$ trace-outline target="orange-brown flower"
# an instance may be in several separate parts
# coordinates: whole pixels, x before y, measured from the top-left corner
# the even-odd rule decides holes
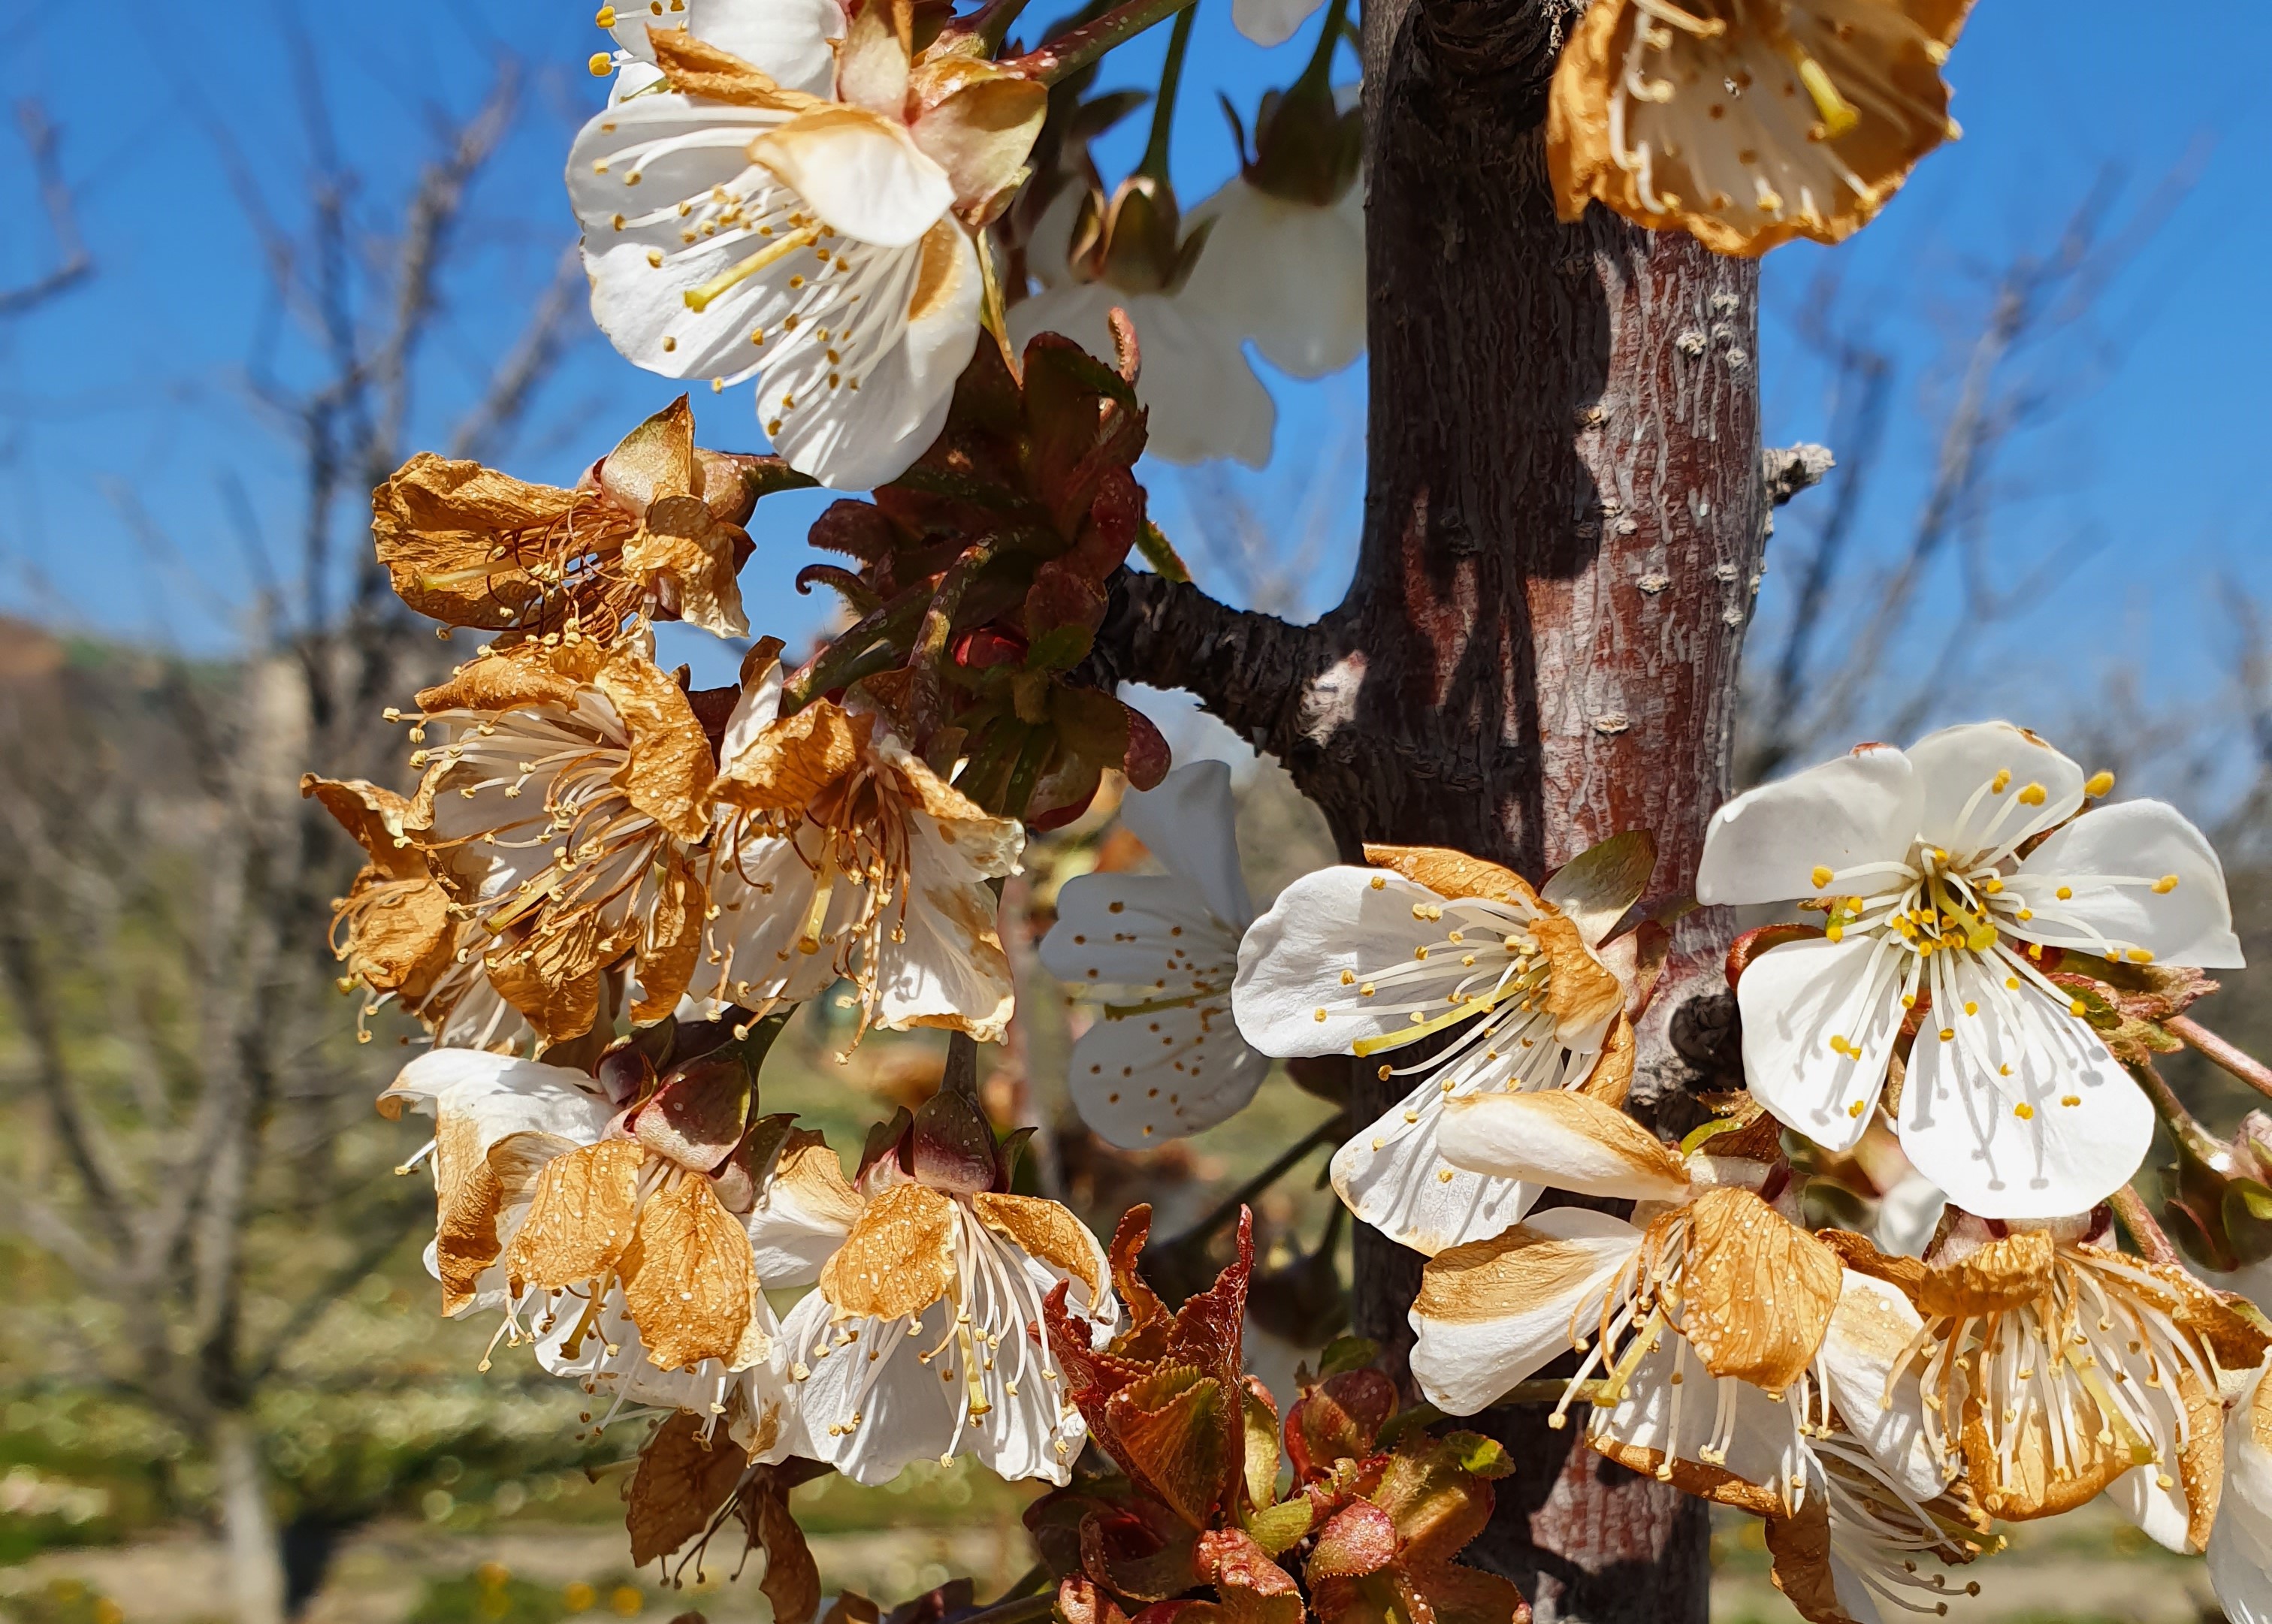
[[[472,462],[420,453],[373,492],[373,524],[378,557],[406,604],[445,624],[498,631],[501,644],[549,632],[573,632],[604,643],[617,639],[639,620],[679,619],[720,636],[747,636],[736,573],[752,548],[743,525],[760,493],[796,480],[773,459],[737,458],[694,447],[692,413],[683,397],[633,429],[572,489],[527,483]]]
[[[495,987],[549,1044],[588,1033],[599,1011],[601,974],[627,957],[639,986],[632,1018],[653,1019],[673,1009],[694,965],[706,896],[689,854],[708,830],[709,744],[684,691],[636,641],[610,650],[564,637],[557,644],[527,643],[474,660],[419,698],[425,727],[447,727],[448,741],[412,758],[427,770],[412,813],[414,829],[453,894],[457,911],[478,928],[474,950]]]
[[[1752,257],[1799,235],[1832,243],[1861,228],[1895,192],[1918,159],[1956,132],[1939,71],[1971,3],[1968,0],[1602,0],[1588,8],[1564,54],[1553,84],[1548,125],[1549,162],[1562,218],[1574,220],[1593,199],[1650,228],[1685,228],[1717,252]]]

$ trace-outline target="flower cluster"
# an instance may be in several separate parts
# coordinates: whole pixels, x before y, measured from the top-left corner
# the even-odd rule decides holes
[[[430,1036],[378,1104],[430,1117],[441,1303],[585,1391],[595,1430],[628,1411],[654,1420],[629,1490],[633,1554],[685,1565],[738,1522],[784,1624],[811,1618],[821,1586],[786,1496],[824,1471],[872,1485],[926,1457],[1056,1485],[1028,1515],[1064,1624],[1256,1624],[1526,1617],[1512,1583],[1454,1560],[1487,1523],[1507,1454],[1443,1418],[1535,1403],[1605,1458],[1766,1520],[1777,1583],[1819,1624],[1875,1620],[1879,1603],[1932,1609],[2003,1520],[2048,1516],[2103,1494],[2170,1548],[2200,1553],[2236,1615],[2272,1607],[2272,1326],[2188,1270],[2131,1187],[2163,1120],[2180,1145],[2166,1212],[2182,1246],[2222,1270],[2272,1255],[2272,1129],[2214,1141],[2158,1085],[2154,1054],[2211,1039],[2184,1014],[2240,956],[2216,855],[2186,820],[1999,722],[1856,752],[1738,798],[1714,816],[1697,872],[1663,876],[1650,832],[1622,831],[1538,879],[1458,851],[1378,843],[1254,905],[1222,765],[1182,766],[1092,659],[1127,561],[1186,579],[1134,473],[1140,456],[1267,455],[1271,407],[1242,346],[1301,376],[1353,360],[1362,330],[1360,112],[1330,81],[1346,6],[1331,0],[1307,69],[1237,130],[1240,175],[1185,218],[1165,162],[1190,11],[1177,22],[1146,160],[1108,195],[1085,147],[1128,103],[1084,93],[1107,18],[1021,53],[1005,41],[1015,0],[965,16],[904,0],[661,0],[601,15],[610,90],[568,163],[597,322],[632,361],[669,376],[753,386],[771,456],[701,449],[685,398],[636,427],[566,489],[422,454],[374,493],[377,558],[409,609],[488,639],[406,711],[415,783],[304,779],[367,860],[333,913],[332,944],[367,1023],[392,1006]],[[1965,11],[1957,0],[1595,0],[1554,78],[1547,157],[1566,212],[1594,200],[1734,254],[1856,229],[1950,127],[1938,71]],[[1017,1018],[1001,900],[1035,840],[1112,809],[1121,856],[1057,885],[1040,958],[1081,1006],[1067,1092],[1101,1138],[1138,1152],[1230,1120],[1282,1058],[1345,1112],[1284,1158],[1334,1136],[1329,1182],[1348,1213],[1427,1259],[1410,1315],[1412,1405],[1367,1344],[1335,1343],[1284,1407],[1244,1367],[1254,1236],[1242,1203],[1229,1264],[1175,1308],[1138,1271],[1149,1209],[1122,1216],[1109,1248],[1041,1185],[977,1102],[973,1057]],[[950,1033],[950,1082],[870,1133],[856,1163],[762,1100],[766,1056],[796,1008],[826,996],[856,1012],[848,1046],[878,1031]],[[1677,1145],[1624,1108],[1658,1032],[1675,920],[1690,905],[1794,908],[1728,953],[1743,1072]],[[659,623],[749,637],[738,578],[762,497],[811,484],[848,491],[811,527],[843,618],[802,661],[760,637],[720,688],[657,663]],[[1875,1236],[1821,1221],[1866,1166],[1888,1201]],[[1257,1322],[1304,1325],[1338,1227]],[[1288,38],[1312,7],[1241,4],[1257,38]],[[1189,1277],[1207,1225],[1151,1260],[1155,1281]]]

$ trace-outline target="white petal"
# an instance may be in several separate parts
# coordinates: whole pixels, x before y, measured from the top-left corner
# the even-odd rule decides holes
[[[1286,42],[1319,6],[1321,0],[1233,0],[1233,20],[1239,32],[1261,47],[1274,47]]]
[[[662,0],[634,1],[617,9],[617,19],[612,32],[619,46],[644,63],[654,59],[647,27],[667,28],[673,24],[756,66],[785,88],[820,96],[831,93],[835,59],[827,41],[843,37],[845,16],[835,0],[686,0],[685,9],[666,8]]]
[[[1304,875],[1282,891],[1270,909],[1249,928],[1241,942],[1234,1002],[1239,1026],[1250,1044],[1267,1054],[1286,1056],[1347,1053],[1356,1040],[1401,1031],[1411,1023],[1408,1013],[1375,1014],[1353,991],[1366,973],[1413,959],[1417,949],[1440,945],[1445,933],[1442,925],[1415,917],[1414,909],[1444,903],[1434,891],[1399,875],[1350,866],[1338,866]],[[1462,977],[1459,967],[1447,965],[1443,987],[1417,987],[1405,1002],[1446,995]]]
[[[2207,1548],[2207,1565],[2215,1590],[2231,1624],[2272,1624],[2272,1390],[2267,1389],[2265,1370],[2257,1371],[2231,1406],[2223,1434],[2224,1475],[2217,1516]]]
[[[1607,1289],[1640,1248],[1643,1233],[1609,1215],[1577,1208],[1558,1208],[1537,1214],[1514,1240],[1528,1255],[1520,1270],[1504,1270],[1505,1248],[1487,1242],[1431,1265],[1431,1273],[1409,1318],[1417,1337],[1409,1360],[1413,1376],[1427,1399],[1449,1414],[1473,1414],[1572,1347],[1573,1332],[1592,1336]],[[1505,1273],[1493,1290],[1493,1274]]]
[[[1177,768],[1153,791],[1130,791],[1122,801],[1121,822],[1171,871],[1194,885],[1216,920],[1241,932],[1254,915],[1239,860],[1229,768],[1220,761],[1204,761]]]
[[[1835,1600],[1854,1624],[1881,1624],[1882,1616],[1872,1593],[1853,1568],[1834,1553],[1827,1560]]]
[[[1238,336],[1206,311],[1155,294],[1131,294],[1099,282],[1048,289],[1013,306],[1008,315],[1013,346],[1020,349],[1039,331],[1058,332],[1103,360],[1113,354],[1108,314],[1115,306],[1125,311],[1137,332],[1141,367],[1136,389],[1140,402],[1150,410],[1148,452],[1170,462],[1188,463],[1224,456],[1259,468],[1268,461],[1275,413],[1271,397],[1244,358]]]
[[[1356,1217],[1402,1246],[1431,1256],[1462,1243],[1489,1240],[1523,1218],[1541,1192],[1536,1186],[1456,1167],[1442,1156],[1438,1138],[1446,1097],[1432,1072],[1408,1097],[1341,1146],[1329,1166],[1334,1189]]]
[[[806,112],[752,140],[748,153],[809,202],[827,224],[856,241],[884,248],[904,248],[917,242],[953,204],[953,186],[943,168],[922,152],[902,124],[856,108],[830,106]]]
[[[1147,1149],[1215,1125],[1244,1107],[1268,1073],[1270,1062],[1242,1041],[1232,1021],[1227,995],[1117,1018],[1104,1012],[1075,1043],[1069,1064],[1068,1090],[1083,1121],[1110,1143],[1123,1149]]]
[[[1926,736],[1908,750],[1922,795],[1916,833],[1959,856],[2015,843],[2029,828],[2045,829],[2072,816],[2083,801],[2084,773],[2070,758],[2021,728],[2001,721],[1956,726]],[[2006,789],[1999,794],[1992,787],[1999,772],[2010,774]],[[2020,799],[2032,786],[2041,792],[2036,805]]]
[[[1725,1460],[1713,1462],[1747,1483],[1777,1490],[1788,1502],[1792,1495],[1790,1479],[1805,1460],[1790,1405],[1746,1383],[1730,1379],[1715,1380],[1683,1337],[1669,1330],[1634,1368],[1624,1397],[1611,1408],[1594,1410],[1591,1429],[1595,1434],[1693,1464],[1703,1463],[1705,1449],[1714,1442],[1719,1397],[1723,1389],[1732,1394],[1734,1412]]]
[[[1720,808],[1710,820],[1696,883],[1696,897],[1707,905],[1738,905],[1779,901],[1817,894],[1824,889],[1812,878],[1815,868],[1842,869],[1857,864],[1904,860],[1913,844],[1921,798],[1910,763],[1901,751],[1879,744],[1747,792]]]
[[[2104,1491],[2104,1498],[2145,1534],[2164,1548],[2182,1556],[2194,1553],[2187,1541],[2189,1502],[2181,1479],[2158,1462],[2132,1468]],[[2158,1480],[2167,1475],[2171,1486],[2164,1489]]]
[[[839,880],[832,889],[812,951],[803,950],[825,837],[807,827],[799,830],[796,841],[767,837],[744,840],[724,853],[708,876],[711,903],[718,911],[706,927],[706,950],[689,991],[719,1009],[732,1003],[759,1009],[816,998],[839,978],[837,944],[863,901],[860,890]]]
[[[968,1032],[981,1042],[999,1041],[1015,1002],[1012,974],[997,928],[997,900],[985,881],[1013,870],[1023,835],[1013,820],[983,819],[948,823],[919,812],[908,819],[912,870],[904,911],[897,914],[897,930],[886,930],[878,967],[879,1022],[890,1030],[904,1030],[919,1025],[951,1025]]]
[[[860,1199],[844,1177],[833,1152],[824,1144],[807,1144],[794,1151],[769,1179],[744,1222],[751,1240],[755,1272],[766,1289],[799,1285],[815,1280],[828,1257],[837,1249],[859,1212]]]
[[[1922,1258],[1947,1205],[1947,1195],[1930,1181],[1912,1170],[1880,1199],[1874,1240],[1880,1250],[1889,1255]]]
[[[2037,916],[2015,930],[2028,939],[2099,954],[2132,946],[2144,948],[2162,965],[2238,969],[2244,964],[2220,860],[2202,834],[2174,808],[2160,801],[2139,801],[2094,808],[2054,831],[2026,858],[2007,884]],[[2154,883],[2174,878],[2175,885],[2164,893]],[[2073,893],[2064,900],[2056,894],[2062,886]],[[2129,883],[2109,883],[2113,877],[2128,878]]]
[[[780,452],[797,469],[833,489],[867,489],[896,478],[936,441],[952,404],[953,386],[978,343],[983,285],[976,253],[968,235],[949,220],[913,248],[901,250],[891,278],[877,273],[868,295],[884,302],[868,312],[855,307],[838,332],[837,350],[853,361],[864,354],[877,356],[871,369],[836,389],[828,385],[833,366],[818,343],[805,346],[802,373],[769,369],[760,391],[759,414]],[[781,409],[780,401],[788,393],[813,409]]]
[[[1838,1412],[1878,1462],[1918,1501],[1931,1500],[1948,1486],[1955,1467],[1940,1462],[1926,1440],[1922,1386],[1916,1360],[1910,1361],[1887,1401],[1887,1377],[1924,1324],[1921,1316],[1905,1294],[1888,1283],[1850,1270],[1843,1274],[1842,1292],[1816,1362]]]
[[[1275,197],[1236,177],[1191,212],[1190,223],[1214,222],[1193,272],[1179,298],[1214,313],[1232,332],[1252,339],[1270,362],[1297,377],[1318,378],[1349,365],[1364,351],[1366,333],[1364,224],[1336,203],[1321,205]]]
[[[721,735],[718,754],[721,771],[729,771],[763,731],[778,718],[783,682],[783,664],[776,658],[739,695]]]
[[[1110,872],[1076,875],[1060,887],[1057,921],[1041,944],[1038,954],[1044,967],[1072,987],[1128,1002],[1222,992],[1227,967],[1235,960],[1237,939],[1209,910],[1193,886],[1177,875]]]
[[[2085,1211],[2131,1179],[2150,1144],[2155,1119],[2150,1104],[2088,1025],[2029,984],[2012,994],[1975,967],[1955,985],[1955,997],[1971,996],[1984,1010],[1979,1017],[1942,1014],[1958,1037],[1944,1042],[1930,1024],[1917,1038],[1909,1063],[1897,1128],[1902,1148],[1917,1168],[1968,1211],[1994,1218],[2049,1218]]]
[[[1754,1097],[1778,1120],[1834,1152],[1850,1148],[1861,1138],[1885,1080],[1888,1060],[1903,1014],[1898,1000],[1909,955],[1876,934],[1852,934],[1839,942],[1813,938],[1779,945],[1751,961],[1738,983],[1746,1080]],[[1831,1047],[1834,1038],[1845,1040],[1841,1050]]]
[[[1645,1129],[1613,1108],[1584,1095],[1556,1090],[1478,1093],[1446,1101],[1437,1135],[1439,1152],[1454,1167],[1586,1195],[1619,1199],[1671,1200],[1686,1195],[1689,1180],[1677,1170],[1677,1157],[1656,1143]]]
[[[406,1064],[383,1098],[407,1101],[430,1114],[467,1119],[476,1124],[482,1149],[513,1132],[538,1132],[587,1144],[596,1141],[613,1114],[613,1108],[598,1092],[594,1080],[584,1072],[497,1054],[459,1048],[437,1048]]]

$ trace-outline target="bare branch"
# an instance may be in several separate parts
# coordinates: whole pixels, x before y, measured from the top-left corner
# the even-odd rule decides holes
[[[27,98],[18,102],[15,115],[28,152],[41,205],[56,247],[57,262],[50,271],[18,287],[0,290],[0,319],[18,316],[59,295],[93,275],[93,261],[80,235],[73,196],[61,172],[58,131],[37,100]]]

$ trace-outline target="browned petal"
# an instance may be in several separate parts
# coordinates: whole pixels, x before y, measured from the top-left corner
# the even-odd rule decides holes
[[[2003,1520],[2023,1521],[2063,1514],[2089,1501],[2132,1468],[2128,1452],[2117,1445],[2101,1445],[2096,1440],[2096,1410],[2086,1400],[2082,1401],[2065,1473],[2059,1472],[2041,1410],[2030,1413],[2013,1449],[2011,1474],[2004,1476],[1980,1417],[1979,1400],[1968,1397],[1963,1409],[1960,1441],[1973,1495],[1988,1513]]]
[[[458,668],[446,682],[420,691],[415,699],[421,710],[430,714],[452,710],[498,711],[538,705],[572,706],[584,679],[577,659],[562,657],[572,651],[549,649],[540,644],[524,644],[469,661]],[[577,650],[587,662],[598,652],[588,644],[579,644]]]
[[[596,924],[589,927],[548,934],[527,947],[503,949],[486,970],[493,988],[521,1015],[546,1044],[565,1042],[590,1032],[598,1016],[602,970],[630,943],[596,938]]]
[[[1622,1011],[1610,1031],[1594,1066],[1577,1092],[1621,1110],[1629,1091],[1635,1068],[1636,1036],[1632,1022]]]
[[[1598,1454],[1638,1473],[1668,1481],[1685,1494],[1764,1517],[1782,1515],[1785,1507],[1775,1486],[1753,1484],[1722,1468],[1676,1457],[1670,1463],[1669,1475],[1665,1475],[1663,1452],[1606,1437],[1588,1437],[1588,1441]]]
[[[1551,913],[1539,918],[1531,927],[1550,964],[1550,973],[1545,990],[1545,1006],[1556,1017],[1556,1036],[1566,1043],[1581,1037],[1623,1010],[1626,993],[1617,979],[1587,948],[1575,924],[1565,917]]]
[[[397,992],[412,1005],[417,1003],[452,961],[455,932],[447,894],[437,882],[422,871],[414,877],[382,878],[374,864],[360,873],[343,907],[353,912],[352,938],[348,945],[349,969],[376,992]]]
[[[683,852],[675,846],[666,846],[661,854],[661,875],[654,881],[655,896],[639,953],[639,975],[642,996],[630,1012],[635,1023],[652,1022],[674,1010],[691,980],[699,952],[707,902],[707,890]]]
[[[630,740],[627,761],[614,778],[633,806],[682,841],[697,842],[707,833],[709,819],[705,793],[714,771],[707,741],[684,690],[676,681],[635,648],[625,646],[614,651],[593,683],[609,700],[624,723]]]
[[[315,798],[364,850],[373,867],[390,878],[421,877],[426,874],[422,853],[407,838],[405,821],[411,812],[411,803],[399,793],[362,779],[334,780],[307,772],[299,782],[303,796]]]
[[[1540,1303],[1573,1297],[1603,1266],[1601,1252],[1517,1224],[1496,1237],[1449,1248],[1426,1262],[1413,1313],[1421,1317],[1450,1323],[1497,1321],[1536,1307]]]
[[[817,1565],[800,1527],[790,1513],[781,1493],[769,1485],[758,1492],[749,1518],[751,1542],[765,1550],[766,1565],[759,1588],[771,1604],[774,1624],[807,1624],[815,1615],[822,1591]]]
[[[1818,1232],[1818,1238],[1837,1253],[1844,1267],[1894,1285],[1915,1302],[1920,1292],[1926,1270],[1918,1258],[1881,1253],[1866,1237],[1854,1232],[1834,1229]]]
[[[577,502],[573,491],[522,482],[474,463],[421,452],[373,492],[373,533],[377,557],[399,595],[414,610],[451,625],[497,629],[511,626],[525,606],[542,598],[547,589],[519,562],[512,542],[523,534],[537,534],[566,518]]]
[[[737,526],[718,524],[700,497],[676,495],[660,500],[648,510],[646,523],[623,550],[624,569],[640,578],[654,596],[675,600],[679,619],[722,637],[745,636],[748,629],[735,567],[738,545],[746,536]]]
[[[2248,1370],[2261,1365],[2272,1343],[2256,1324],[2228,1305],[2224,1299],[2180,1265],[2156,1263],[2133,1257],[2120,1257],[2120,1264],[2150,1273],[2170,1292],[2172,1314],[2179,1322],[2199,1336],[2214,1354],[2218,1365],[2225,1370]],[[2074,1251],[2085,1256],[2111,1255],[2088,1245],[2077,1245]]]
[[[1546,906],[1528,883],[1510,869],[1454,850],[1432,847],[1366,844],[1363,851],[1367,863],[1398,873],[1448,898],[1479,898],[1509,904],[1535,913],[1545,913]]]
[[[1102,1283],[1097,1267],[1100,1249],[1093,1235],[1068,1209],[1051,1200],[980,1191],[972,1197],[972,1206],[984,1225],[1009,1238],[1029,1255],[1083,1282],[1095,1303]]]
[[[1633,0],[1612,0],[1589,8],[1559,62],[1549,104],[1547,156],[1562,218],[1574,220],[1591,198],[1652,229],[1685,228],[1717,252],[1751,257],[1798,236],[1835,242],[1862,227],[1898,188],[1914,162],[1952,133],[1936,58],[1962,18],[1960,0],[1800,0],[1767,9],[1732,0],[1690,0],[1685,9],[1716,29],[1708,36],[1657,24]],[[1857,115],[1835,132],[1809,119],[1763,119],[1750,109],[1768,101],[1815,112],[1801,65],[1819,72]],[[1611,129],[1611,98],[1632,73],[1665,94],[1625,97],[1623,143],[1630,152],[1648,147],[1650,190],[1618,161]],[[1632,68],[1633,42],[1654,27],[1663,43]]]
[[[669,1414],[640,1452],[639,1464],[625,1494],[632,1558],[635,1567],[672,1553],[704,1530],[734,1491],[748,1464],[745,1453],[729,1441],[724,1425],[714,1426],[706,1442],[702,1434],[709,1419],[682,1411]]]
[[[816,104],[817,98],[781,87],[769,76],[748,63],[682,30],[658,28],[649,31],[657,62],[670,80],[670,88],[681,93],[739,105],[796,113]]]
[[[950,1198],[919,1184],[895,1185],[869,1204],[823,1269],[818,1286],[826,1299],[843,1315],[894,1319],[916,1315],[948,1294],[954,1282],[953,1204]]]
[[[680,1175],[648,1200],[639,1214],[632,1244],[620,1261],[626,1305],[651,1360],[662,1371],[682,1369],[711,1359],[731,1364],[751,1317],[753,1268],[748,1234],[718,1201],[706,1177]]]
[[[856,1189],[845,1179],[840,1160],[818,1131],[794,1129],[785,1140],[767,1188],[780,1190],[808,1216],[818,1220],[834,1220],[848,1227],[858,1218],[862,1205]]]
[[[445,1112],[437,1119],[435,1167],[437,1207],[436,1264],[443,1291],[443,1313],[452,1314],[474,1299],[479,1277],[497,1258],[502,1247],[496,1232],[496,1219],[504,1203],[504,1185],[489,1166],[474,1118]]]
[[[2188,1512],[2187,1544],[2192,1552],[2204,1553],[2219,1506],[2223,1474],[2223,1409],[2217,1394],[2206,1387],[2191,1367],[2180,1367],[2178,1372],[2178,1393],[2186,1413],[2188,1433],[2179,1455],[2178,1474],[2186,1495]]]
[[[508,1271],[512,1279],[542,1289],[558,1289],[587,1282],[616,1267],[632,1241],[638,1214],[638,1181],[647,1153],[635,1140],[608,1139],[553,1158],[539,1175],[530,1209],[508,1249]]]
[[[1842,1271],[1836,1254],[1747,1190],[1723,1186],[1708,1189],[1687,1209],[1687,1244],[1683,1263],[1683,1327],[1690,1342],[1715,1375],[1745,1380],[1777,1397],[1810,1365],[1826,1333],[1840,1294]]]
[[[633,515],[644,515],[657,500],[699,495],[700,485],[694,452],[694,421],[687,395],[683,395],[631,430],[601,462],[598,481],[610,500]]]
[[[2012,1310],[2032,1301],[2050,1289],[2055,1262],[2055,1247],[2050,1236],[2038,1232],[2020,1232],[1987,1242],[1954,1263],[1928,1264],[1917,1290],[1917,1307],[1928,1315],[1973,1315]]]
[[[1837,1599],[1830,1566],[1830,1541],[1827,1501],[1820,1494],[1812,1497],[1792,1516],[1769,1516],[1764,1529],[1766,1545],[1772,1559],[1771,1580],[1810,1624],[1855,1624]]]
[[[872,717],[851,715],[832,702],[822,698],[766,726],[710,788],[712,795],[724,803],[756,810],[803,809],[821,791],[856,768],[865,752],[874,725]]]

